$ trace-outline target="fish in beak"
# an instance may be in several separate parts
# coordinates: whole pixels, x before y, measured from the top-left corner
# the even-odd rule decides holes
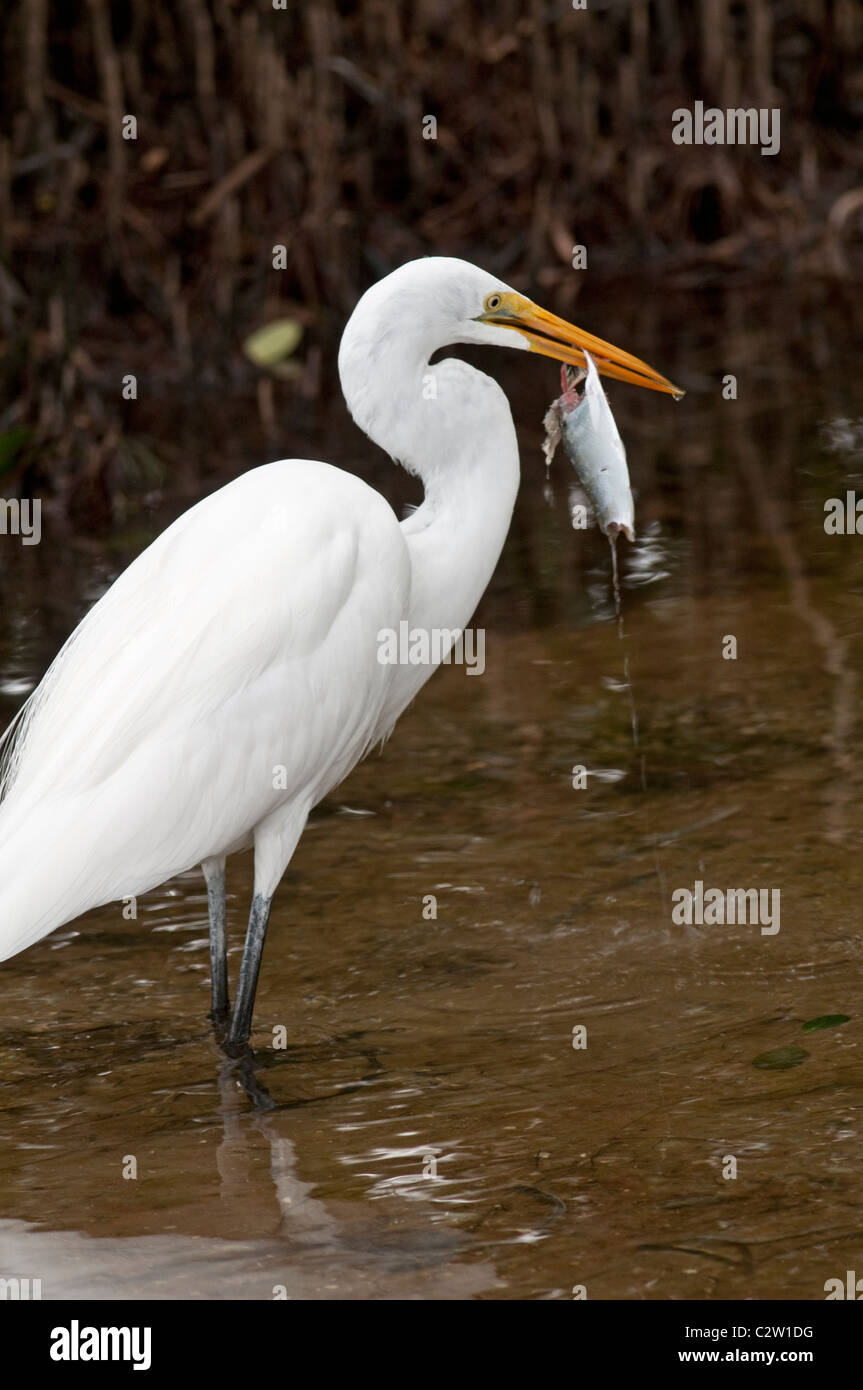
[[[569,365],[587,369],[586,353],[590,353],[597,371],[603,375],[668,394],[678,400],[686,393],[646,363],[636,357],[550,313],[518,293],[510,291],[488,294],[479,321],[518,332],[529,344],[531,350]]]
[[[622,532],[631,543],[635,538],[633,504],[625,450],[599,379],[597,367],[588,352],[586,376],[567,365],[561,369],[562,395],[552,403],[544,418],[545,438],[543,449],[549,465],[560,441],[591,503],[601,530],[612,541]]]

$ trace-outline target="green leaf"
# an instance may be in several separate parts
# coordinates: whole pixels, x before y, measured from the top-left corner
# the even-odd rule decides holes
[[[803,1031],[810,1032],[818,1031],[824,1029],[835,1027],[850,1021],[850,1016],[842,1014],[833,1014],[820,1016],[806,1022],[802,1025]]]
[[[256,365],[264,369],[273,370],[296,350],[303,336],[302,326],[295,319],[283,318],[274,321],[257,330],[248,337],[243,345],[243,349],[247,357]]]
[[[27,427],[16,427],[0,436],[0,475],[11,470],[14,466],[20,453],[32,436],[32,430]]]
[[[802,1063],[810,1054],[798,1046],[787,1046],[763,1053],[754,1059],[753,1065],[761,1069],[772,1070],[778,1070],[789,1069]]]

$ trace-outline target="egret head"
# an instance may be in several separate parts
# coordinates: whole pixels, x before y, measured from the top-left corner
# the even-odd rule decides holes
[[[587,367],[584,349],[590,352],[601,374],[654,390],[670,394],[679,399],[684,393],[649,365],[625,351],[545,310],[529,299],[500,282],[494,281],[482,296],[482,302],[478,312],[472,316],[466,332],[459,340],[525,348],[569,365]]]
[[[540,353],[566,364],[583,366],[587,349],[600,373],[675,396],[684,394],[646,363],[546,311],[496,277],[466,261],[443,257],[430,257],[408,262],[371,287],[360,299],[344,331],[339,352],[339,371],[344,398],[355,422],[371,438],[409,470],[428,476],[444,457],[457,453],[458,439],[472,410],[472,402],[464,402],[461,410],[429,408],[424,395],[434,353],[456,343],[502,346]],[[478,389],[500,391],[495,382],[475,369],[470,379]]]
[[[552,314],[489,273],[465,261],[446,257],[429,257],[407,263],[373,286],[359,302],[345,337],[363,340],[363,351],[382,355],[397,344],[399,356],[427,361],[435,350],[456,343],[503,346],[532,351],[571,365],[585,367],[584,348],[590,352],[601,374],[679,397],[683,392],[640,359]]]

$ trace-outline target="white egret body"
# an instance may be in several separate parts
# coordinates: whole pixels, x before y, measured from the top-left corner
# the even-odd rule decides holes
[[[463,629],[489,580],[505,540],[518,485],[518,452],[508,401],[494,381],[457,359],[428,364],[435,350],[458,341],[537,349],[561,360],[581,362],[581,346],[598,353],[600,370],[662,390],[673,388],[643,363],[541,311],[487,273],[459,260],[431,258],[404,266],[366,292],[346,327],[338,359],[342,386],[352,417],[371,438],[422,480],[426,499],[402,524],[382,497],[355,476],[321,462],[291,459],[253,469],[187,511],[135,560],[83,619],[5,737],[0,824],[0,960],[15,954],[88,909],[150,890],[174,875],[202,863],[209,891],[214,1013],[228,1011],[224,934],[224,860],[232,852],[254,846],[254,900],[227,1046],[236,1051],[247,1041],[270,902],[312,809],[392,727],[434,668],[380,664],[378,636],[382,629]]]

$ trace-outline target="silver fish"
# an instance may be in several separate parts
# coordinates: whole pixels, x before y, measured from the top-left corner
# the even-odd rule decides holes
[[[551,404],[544,419],[545,437],[543,449],[549,465],[559,443],[563,441],[564,449],[590,501],[602,532],[612,540],[622,531],[630,542],[634,541],[634,505],[631,492],[625,451],[595,365],[589,353],[585,352],[587,372],[566,366],[561,369],[562,395]]]

